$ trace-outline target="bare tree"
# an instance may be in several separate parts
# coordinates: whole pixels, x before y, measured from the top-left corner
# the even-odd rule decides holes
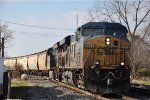
[[[149,44],[150,46],[150,22],[147,26],[146,24],[143,28],[141,28],[140,32],[141,30],[141,34],[143,34],[142,39],[146,39],[144,40],[147,41]]]
[[[93,8],[89,10],[90,18],[94,19],[92,20],[94,21],[98,21],[105,20],[113,22],[119,22],[127,26],[130,35],[131,33],[134,38],[134,36],[139,26],[148,19],[149,19],[150,7],[150,1],[146,0],[134,0],[136,1],[130,0],[116,0],[102,1],[104,2],[100,1],[97,0],[94,4]],[[132,23],[133,23],[131,27],[130,24]]]
[[[13,31],[10,30],[8,26],[8,25],[0,23],[0,30],[1,38],[5,38],[4,39],[5,48],[7,48],[9,43],[10,43],[10,41],[14,39],[13,35]]]
[[[126,26],[128,30],[129,38],[130,36],[131,46],[131,56],[130,54],[131,61],[131,65],[133,69],[133,75],[135,72],[135,67],[137,67],[137,62],[136,64],[137,56],[136,58],[137,52],[135,51],[135,47],[139,46],[133,42],[137,42],[136,41],[137,38],[134,37],[138,34],[140,34],[143,40],[147,36],[149,36],[149,32],[145,30],[146,31],[140,32],[138,31],[143,27],[141,26],[146,26],[147,28],[150,27],[145,25],[149,25],[150,13],[150,1],[148,0],[117,0],[101,1],[97,0],[94,4],[94,5],[92,9],[93,10],[89,10],[90,15],[88,16],[93,19],[95,20],[93,21],[99,21],[104,20],[114,22],[118,22]],[[100,17],[95,17],[98,16]],[[92,11],[94,12],[91,12]]]
[[[134,46],[135,51],[133,52],[136,52],[136,55],[133,56],[137,59],[134,60],[135,66],[136,64],[135,71],[136,72],[138,72],[140,68],[141,70],[142,67],[146,67],[150,68],[149,64],[150,66],[150,59],[148,59],[150,55],[150,47],[149,43],[143,40],[141,36],[135,36],[135,40],[134,44],[135,48]]]

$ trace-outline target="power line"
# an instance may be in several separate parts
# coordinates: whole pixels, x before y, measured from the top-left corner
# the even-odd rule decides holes
[[[29,27],[38,28],[49,29],[62,30],[74,30],[76,29],[72,29],[62,28],[56,28],[52,27],[54,28],[50,27],[46,27],[40,26],[30,25],[19,23],[13,22],[2,20],[0,19],[1,22],[4,22],[12,24],[24,26]]]
[[[70,35],[68,34],[53,34],[45,33],[35,32],[31,32],[19,31],[11,30],[14,32],[22,34],[21,33],[23,34],[28,33],[26,34],[36,35],[40,35],[44,36],[51,35],[53,37],[62,37],[66,35]]]

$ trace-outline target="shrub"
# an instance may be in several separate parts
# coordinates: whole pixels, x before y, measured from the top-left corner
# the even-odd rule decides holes
[[[140,68],[138,71],[141,75],[142,76],[146,76],[150,77],[150,68],[142,67],[144,68]]]
[[[22,65],[16,65],[14,70],[12,72],[12,78],[16,78],[20,79],[21,78],[22,70]]]

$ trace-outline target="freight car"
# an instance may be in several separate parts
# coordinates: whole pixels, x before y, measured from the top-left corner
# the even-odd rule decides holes
[[[86,24],[85,24],[78,28],[75,34],[76,35],[70,35],[61,40],[56,43],[50,48],[42,52],[31,55],[26,56],[28,59],[28,71],[30,71],[34,69],[35,71],[40,72],[45,70],[46,73],[49,72],[49,77],[75,86],[81,88],[86,89],[89,91],[96,93],[114,93],[121,94],[127,92],[130,88],[130,62],[129,58],[130,50],[130,43],[128,39],[127,38],[127,31],[126,27],[118,23],[100,22],[90,22]]]
[[[28,71],[28,61],[27,57],[21,56],[23,57],[17,57],[16,59],[16,63],[18,66],[19,64],[21,68],[24,73],[27,73]]]
[[[48,75],[48,69],[51,67],[47,67],[47,62],[48,56],[47,51],[49,50],[46,50],[36,53],[28,55],[17,57],[5,58],[4,60],[4,64],[5,66],[9,66],[10,69],[15,70],[17,66],[21,68],[20,69],[22,70],[22,73],[28,74],[32,75],[30,74],[39,75]],[[48,65],[50,63],[49,61]]]
[[[10,69],[14,70],[17,63],[16,58],[17,57],[12,57],[10,58],[5,58],[4,60],[4,64],[5,66],[9,66]]]

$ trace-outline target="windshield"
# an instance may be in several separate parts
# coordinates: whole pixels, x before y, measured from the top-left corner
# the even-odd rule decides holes
[[[104,35],[104,31],[101,29],[84,29],[83,32],[83,36],[88,36],[93,35],[91,36],[100,35]]]
[[[84,29],[83,32],[83,34],[81,35],[86,36],[96,36],[100,35],[113,36],[118,38],[125,39],[127,38],[126,33],[127,35],[127,31],[122,29]]]

